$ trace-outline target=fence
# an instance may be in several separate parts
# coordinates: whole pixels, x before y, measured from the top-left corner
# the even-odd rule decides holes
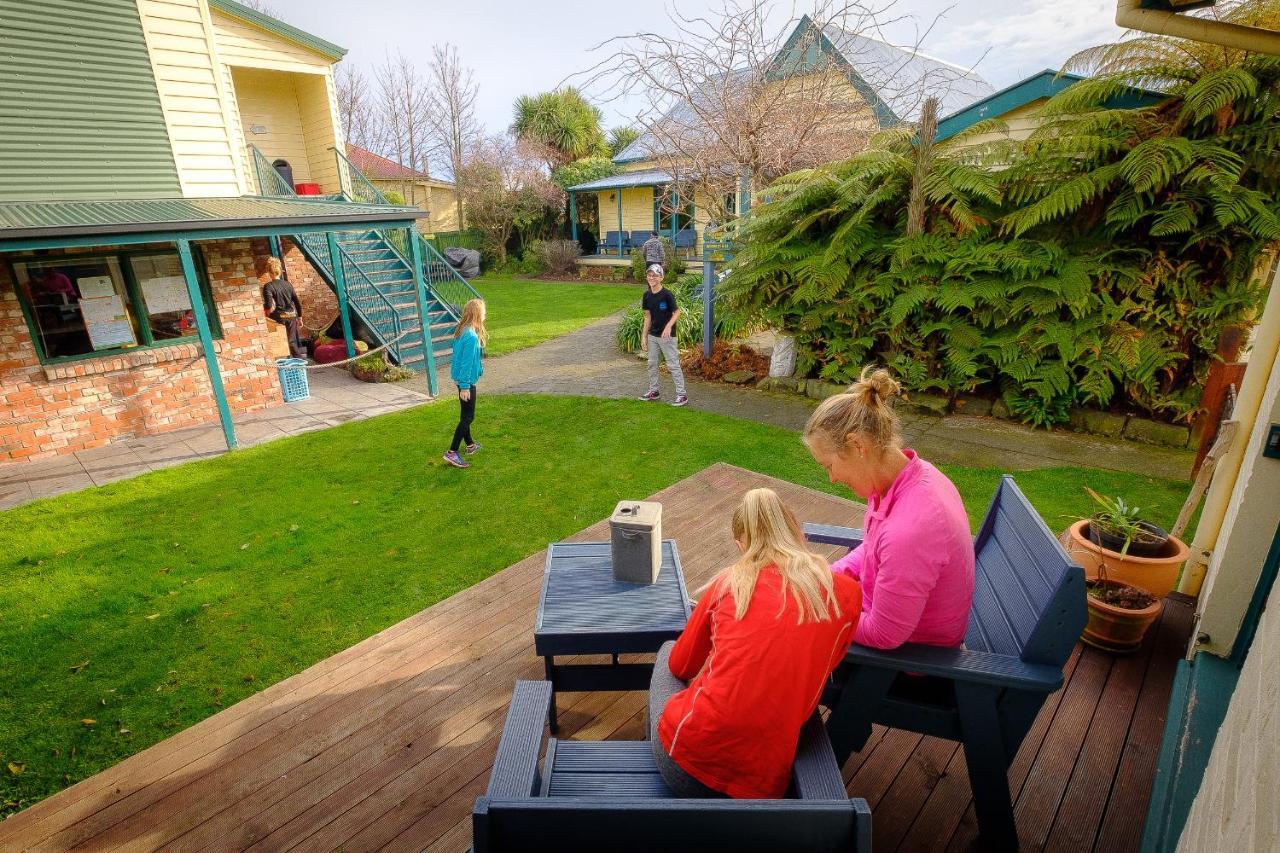
[[[438,252],[442,252],[447,248],[459,247],[469,249],[480,250],[482,245],[481,235],[477,232],[472,230],[464,231],[439,231],[430,237],[425,238]]]

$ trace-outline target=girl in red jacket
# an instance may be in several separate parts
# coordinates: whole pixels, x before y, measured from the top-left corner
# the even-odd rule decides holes
[[[679,640],[662,647],[657,660],[649,696],[650,738],[661,775],[676,794],[683,797],[781,798],[787,791],[801,727],[813,713],[827,679],[849,647],[861,606],[861,588],[851,577],[832,574],[826,561],[806,549],[800,524],[771,489],[750,490],[734,513],[732,531],[743,556],[700,590],[701,598]]]

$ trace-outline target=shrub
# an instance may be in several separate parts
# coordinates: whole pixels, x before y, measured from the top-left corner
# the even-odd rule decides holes
[[[664,265],[664,276],[663,283],[669,286],[686,271],[686,262],[675,254],[670,238],[661,237],[667,261]],[[646,269],[641,248],[631,250],[631,265],[632,275],[636,281],[642,284],[646,284]]]
[[[582,253],[581,246],[577,241],[569,240],[549,240],[540,242],[538,249],[538,257],[545,272],[553,275],[566,276],[575,273],[577,268],[577,259]]]
[[[398,191],[388,190],[382,193],[389,204],[396,205],[404,205],[406,202],[404,195]]]

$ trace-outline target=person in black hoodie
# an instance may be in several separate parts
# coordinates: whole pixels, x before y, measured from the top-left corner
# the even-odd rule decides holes
[[[262,290],[264,310],[268,317],[285,327],[291,356],[295,358],[306,358],[307,352],[300,335],[302,312],[302,306],[296,292],[290,283],[282,277],[282,264],[278,258],[272,257],[267,260],[267,268],[272,279],[264,285]]]

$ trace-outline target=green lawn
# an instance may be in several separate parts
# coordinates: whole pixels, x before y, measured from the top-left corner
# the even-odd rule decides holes
[[[531,346],[576,330],[640,300],[643,289],[636,285],[582,284],[490,277],[481,277],[472,282],[486,302],[487,314],[486,324],[490,333],[486,355],[500,355]]]
[[[487,398],[481,403],[475,432],[486,448],[468,472],[447,468],[438,456],[456,418],[456,406],[435,404],[293,438],[0,513],[0,761],[0,801],[4,814],[59,790],[456,592],[607,515],[619,497],[647,495],[720,460],[838,494],[792,432],[746,421],[630,401],[528,396]],[[1187,484],[1107,472],[1056,469],[1018,474],[1022,487],[1055,529],[1089,507],[1080,485],[1132,497],[1160,523],[1173,520]],[[950,467],[974,520],[981,517],[999,471]]]

